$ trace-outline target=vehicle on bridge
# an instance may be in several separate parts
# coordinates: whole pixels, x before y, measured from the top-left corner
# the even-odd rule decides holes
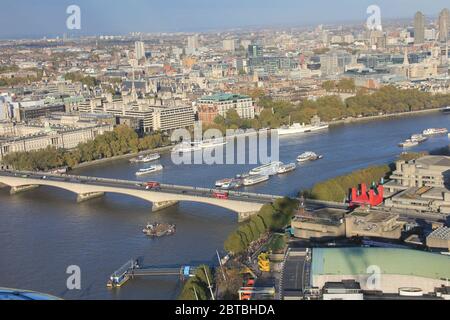
[[[159,182],[154,181],[150,181],[145,184],[145,189],[148,190],[160,190],[161,188],[161,186]]]
[[[219,199],[228,200],[229,198],[229,194],[228,192],[224,192],[214,191],[213,193],[213,197],[217,199]]]

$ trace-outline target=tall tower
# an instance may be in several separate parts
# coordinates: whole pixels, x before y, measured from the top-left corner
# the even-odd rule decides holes
[[[409,49],[405,48],[404,53],[404,59],[403,64],[404,66],[408,66],[410,65],[409,60],[408,54],[408,50]]]
[[[440,14],[438,23],[439,25],[439,41],[442,42],[447,42],[448,40],[448,35],[450,27],[450,13],[448,9],[443,9]]]
[[[410,77],[410,65],[408,55],[408,50],[409,49],[405,48],[404,54],[403,71],[406,78],[409,79]]]
[[[418,11],[415,15],[414,20],[414,43],[417,45],[423,44],[425,39],[425,17],[422,12]]]
[[[136,41],[138,42],[135,42],[135,52],[136,58],[138,61],[144,58],[145,58],[145,49],[144,42],[140,41]]]
[[[196,33],[195,35],[189,36],[187,40],[188,44],[187,43],[186,53],[189,55],[195,54],[198,50],[200,46],[199,41],[199,37]]]

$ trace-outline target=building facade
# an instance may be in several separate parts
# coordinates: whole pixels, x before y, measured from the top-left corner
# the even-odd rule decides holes
[[[255,119],[255,109],[253,99],[249,96],[233,94],[224,94],[222,93],[209,96],[205,96],[199,99],[197,105],[199,120],[205,123],[213,123],[215,118],[218,116],[226,117],[227,112],[230,110],[235,110],[241,119]]]
[[[109,124],[80,128],[66,128],[62,129],[40,128],[39,132],[25,136],[0,139],[0,161],[6,155],[15,152],[26,152],[40,150],[49,147],[54,147],[58,149],[72,149],[76,147],[81,143],[92,140],[97,136],[113,130],[113,125]]]

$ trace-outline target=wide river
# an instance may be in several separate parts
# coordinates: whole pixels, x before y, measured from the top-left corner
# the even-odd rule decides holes
[[[220,208],[193,203],[182,203],[159,213],[151,213],[151,204],[131,197],[109,194],[104,197],[77,205],[75,195],[65,191],[44,187],[10,197],[8,188],[0,189],[0,286],[33,290],[53,294],[65,299],[175,299],[181,286],[177,278],[159,278],[131,281],[119,290],[111,291],[106,288],[106,282],[110,274],[131,258],[141,257],[146,265],[162,266],[171,265],[184,265],[215,262],[216,248],[220,251],[227,236],[237,226],[237,218],[234,213]],[[301,189],[311,187],[317,182],[370,165],[389,163],[403,151],[396,145],[412,134],[433,127],[445,127],[450,129],[450,116],[438,113],[424,115],[335,126],[326,132],[282,138],[280,142],[280,160],[284,162],[294,162],[297,156],[305,151],[313,151],[325,155],[323,160],[301,166],[295,172],[282,176],[277,176],[266,182],[245,191],[293,196]],[[141,179],[184,185],[212,187],[216,180],[245,172],[255,166],[247,165],[174,165],[169,154],[165,154],[160,161],[165,167],[164,171]],[[76,170],[74,174],[125,179],[136,179],[135,172],[144,165],[130,165],[126,160]],[[141,231],[147,222],[171,222],[177,225],[177,232],[175,236],[152,240],[144,236]],[[67,290],[67,266],[76,265],[81,268],[81,290]],[[450,144],[447,135],[432,138],[411,151],[432,150]]]

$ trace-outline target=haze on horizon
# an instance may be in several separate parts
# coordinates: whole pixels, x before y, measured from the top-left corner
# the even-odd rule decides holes
[[[0,22],[0,38],[39,37],[61,35],[65,33],[84,35],[113,34],[126,34],[130,32],[196,32],[254,26],[300,26],[353,21],[365,21],[367,17],[366,10],[369,5],[375,4],[381,7],[382,19],[408,18],[412,20],[415,12],[419,10],[429,17],[435,17],[443,7],[449,7],[448,0],[435,0],[431,2],[422,0],[344,0],[337,1],[325,0],[228,0],[224,1],[210,0],[167,0],[163,1],[151,0],[44,0],[37,1],[29,0],[0,0],[2,15]],[[82,30],[75,32],[66,29],[66,8],[73,4],[80,6],[82,17]]]

